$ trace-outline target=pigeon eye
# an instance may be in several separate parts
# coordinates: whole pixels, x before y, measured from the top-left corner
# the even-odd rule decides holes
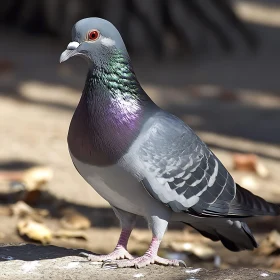
[[[100,34],[99,31],[95,30],[93,30],[89,32],[88,35],[88,40],[90,41],[94,41],[98,39]]]

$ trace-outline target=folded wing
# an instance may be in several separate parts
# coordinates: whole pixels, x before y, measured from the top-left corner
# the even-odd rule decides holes
[[[279,214],[279,207],[269,203],[246,190],[236,185],[233,179],[226,169],[212,152],[187,125],[177,118],[166,113],[160,113],[154,117],[151,128],[146,132],[138,152],[139,158],[144,170],[144,175],[143,184],[149,193],[154,197],[170,207],[176,212],[187,212],[195,215],[204,216],[247,216],[273,214]]]

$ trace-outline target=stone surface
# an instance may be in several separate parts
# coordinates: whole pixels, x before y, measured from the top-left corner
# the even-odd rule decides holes
[[[270,280],[280,280],[280,274],[276,274],[271,272],[257,269],[249,269],[243,268],[239,269],[217,270],[207,270],[198,268],[166,267],[154,265],[141,269],[118,269],[110,270],[102,268],[100,263],[92,263],[79,256],[80,250],[68,249],[55,246],[39,246],[31,244],[14,245],[2,245],[0,248],[0,279],[20,279],[24,280],[31,279],[105,279],[109,280],[114,279],[122,280],[123,279],[152,279],[170,280],[174,279],[197,280],[257,280],[261,279]]]

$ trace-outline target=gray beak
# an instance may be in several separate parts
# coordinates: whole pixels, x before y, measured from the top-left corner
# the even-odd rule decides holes
[[[72,41],[74,42],[70,42],[67,47],[65,51],[61,54],[60,59],[60,63],[61,63],[67,60],[71,57],[76,56],[74,55],[78,54],[77,49],[78,48],[80,44],[78,42]]]

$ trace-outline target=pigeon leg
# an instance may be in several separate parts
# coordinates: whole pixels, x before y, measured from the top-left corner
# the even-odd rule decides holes
[[[156,216],[150,218],[149,223],[153,233],[153,237],[150,246],[146,252],[143,256],[132,259],[126,260],[122,260],[114,262],[108,261],[104,262],[103,267],[108,268],[118,268],[131,267],[140,268],[155,263],[168,266],[181,266],[180,265],[187,266],[184,262],[180,260],[170,260],[162,258],[157,255],[160,244],[163,236],[167,227],[168,223],[166,220],[162,219]]]
[[[127,246],[128,240],[132,230],[124,229],[122,229],[119,240],[113,252],[110,253],[106,255],[99,255],[84,253],[85,252],[80,253],[81,256],[85,256],[89,261],[94,261],[101,262],[106,260],[110,260],[127,259],[133,259],[132,255],[127,251]]]
[[[114,263],[111,263],[111,261],[105,261],[103,265],[104,268],[120,268],[131,267],[140,268],[155,263],[167,266],[180,266],[180,264],[184,266],[186,266],[186,265],[183,261],[179,260],[171,260],[160,257],[157,254],[159,246],[161,241],[159,240],[155,237],[153,237],[150,245],[149,248],[143,256],[133,259],[125,260],[121,260]]]
[[[127,250],[127,244],[131,233],[136,221],[136,215],[132,214],[116,208],[112,206],[113,209],[116,215],[119,219],[121,224],[122,230],[117,244],[113,252],[106,255],[99,255],[84,253],[80,253],[80,255],[85,257],[90,261],[95,261],[100,262],[108,260],[129,259],[133,259],[133,257]]]

